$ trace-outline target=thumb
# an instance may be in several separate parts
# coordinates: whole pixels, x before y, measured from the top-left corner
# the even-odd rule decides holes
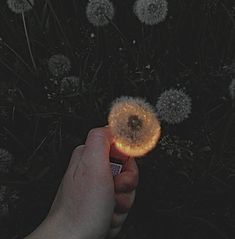
[[[110,149],[111,145],[113,142],[113,138],[111,134],[110,129],[107,127],[104,127],[100,128],[96,128],[91,130],[88,134],[85,144],[85,148],[83,153],[83,157],[82,157],[87,166],[96,170],[99,168],[100,169],[106,170],[108,167],[110,171],[110,167],[109,162]]]

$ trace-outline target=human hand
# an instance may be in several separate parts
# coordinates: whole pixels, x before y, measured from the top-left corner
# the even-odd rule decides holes
[[[115,237],[121,229],[123,223],[133,203],[135,196],[135,191],[138,181],[138,169],[134,160],[128,158],[120,153],[115,149],[113,140],[108,127],[92,129],[88,135],[85,145],[79,146],[73,152],[70,163],[59,188],[57,194],[47,218],[36,231],[31,234],[27,239],[43,238],[58,239],[62,238],[75,239],[99,239],[104,238],[108,234],[110,238]],[[124,164],[124,169],[122,173],[113,178],[111,171],[109,159],[111,156],[117,159],[126,160]]]

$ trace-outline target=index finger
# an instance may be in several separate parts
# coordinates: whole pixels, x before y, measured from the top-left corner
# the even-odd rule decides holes
[[[110,146],[110,157],[112,157],[116,159],[121,161],[125,161],[129,159],[129,156],[124,154],[116,148],[116,147],[114,143]]]
[[[129,159],[125,161],[124,165],[123,170],[120,174],[114,177],[115,192],[118,193],[123,192],[130,192],[134,190],[137,187],[139,179],[139,174],[137,165],[134,158],[129,158]]]

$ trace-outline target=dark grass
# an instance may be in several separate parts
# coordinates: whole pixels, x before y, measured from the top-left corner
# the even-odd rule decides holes
[[[0,176],[0,183],[20,192],[20,198],[16,205],[9,206],[9,215],[1,220],[0,238],[14,238],[23,236],[33,230],[41,221],[47,213],[69,160],[72,149],[77,145],[83,143],[88,131],[92,128],[107,124],[107,116],[111,101],[120,95],[142,96],[154,105],[161,92],[170,88],[183,88],[192,98],[192,113],[189,119],[173,127],[163,123],[163,135],[175,135],[182,140],[175,146],[181,149],[180,157],[174,152],[170,155],[160,146],[138,162],[140,171],[140,181],[134,206],[119,238],[137,238],[182,239],[235,238],[235,203],[234,192],[235,188],[234,119],[234,104],[229,97],[228,86],[233,75],[225,69],[234,61],[235,43],[235,13],[233,0],[214,1],[210,0],[169,0],[169,13],[166,21],[154,27],[141,25],[132,12],[133,1],[113,1],[116,9],[116,17],[108,27],[97,29],[89,24],[85,15],[86,0],[53,1],[37,1],[32,11],[28,12],[25,17],[33,54],[38,69],[34,70],[27,48],[21,16],[16,15],[8,9],[5,1],[1,1],[0,18],[1,39],[0,44],[0,105],[1,111],[0,146],[9,150],[16,158],[10,174]],[[47,69],[47,61],[50,56],[59,52],[67,56],[72,60],[72,69],[70,74],[79,76],[82,90],[77,94],[66,97],[57,94],[49,100],[47,95],[56,92],[56,88],[49,79],[52,78]],[[188,148],[183,140],[189,140],[194,143]],[[95,38],[90,37],[91,33],[95,33]]]

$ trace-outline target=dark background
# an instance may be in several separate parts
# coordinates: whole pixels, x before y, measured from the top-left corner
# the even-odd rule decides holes
[[[162,137],[166,136],[170,139],[165,146],[161,144],[144,158],[138,160],[140,179],[136,200],[119,238],[152,239],[182,239],[235,238],[235,163],[234,140],[235,136],[234,109],[228,87],[235,74],[234,54],[235,50],[235,5],[233,0],[169,0],[168,16],[164,22],[152,27],[141,24],[132,11],[134,0],[114,0],[115,12],[114,24],[98,29],[92,26],[85,16],[86,0],[46,0],[36,1],[32,10],[26,13],[26,20],[34,57],[37,65],[37,72],[33,71],[25,38],[21,16],[12,12],[4,0],[0,1],[0,146],[13,154],[15,161],[9,173],[0,175],[0,184],[18,192],[19,198],[14,203],[8,202],[8,214],[0,217],[0,239],[21,237],[32,231],[43,219],[47,213],[68,163],[73,147],[83,143],[89,130],[107,124],[107,116],[112,100],[122,95],[138,96],[146,98],[153,106],[162,92],[170,88],[183,89],[192,99],[192,113],[188,119],[177,125],[162,124]],[[52,82],[47,63],[52,54],[63,54],[70,58],[73,67],[69,74],[79,76],[81,87],[79,95],[64,97],[58,94],[58,88]],[[25,66],[8,47],[10,46],[23,58],[29,67]],[[90,37],[93,32],[95,37]]]

